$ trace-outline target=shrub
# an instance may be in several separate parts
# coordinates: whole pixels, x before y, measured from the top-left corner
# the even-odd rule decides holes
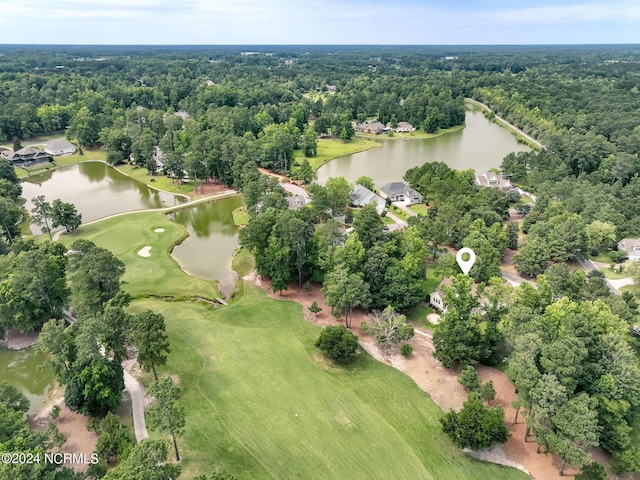
[[[607,478],[605,469],[602,465],[597,462],[593,461],[582,468],[582,472],[575,476],[575,480],[606,480]]]
[[[406,357],[410,356],[412,354],[413,348],[411,344],[406,343],[401,346],[400,351],[401,354]]]
[[[479,393],[481,398],[485,401],[491,401],[495,399],[496,393],[495,388],[494,390],[493,381],[489,380],[479,388]]]
[[[331,326],[325,327],[316,342],[315,346],[324,352],[327,357],[334,361],[342,363],[347,363],[354,360],[356,356],[358,348],[358,338],[349,330],[344,326]]]
[[[473,366],[467,366],[462,369],[458,379],[458,382],[469,392],[478,390],[480,386],[481,382],[480,378],[478,374]]]
[[[618,250],[613,250],[609,253],[609,257],[613,263],[621,263],[627,260],[628,257],[626,252]]]

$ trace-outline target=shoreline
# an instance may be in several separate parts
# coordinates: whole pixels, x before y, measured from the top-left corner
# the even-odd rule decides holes
[[[465,98],[465,101],[477,106],[488,112],[493,113],[495,118],[495,123],[509,130],[516,135],[516,137],[520,136],[529,144],[534,144],[532,145],[528,145],[535,149],[542,149],[546,148],[543,144],[519,128],[498,115],[487,105],[479,101],[472,98]]]

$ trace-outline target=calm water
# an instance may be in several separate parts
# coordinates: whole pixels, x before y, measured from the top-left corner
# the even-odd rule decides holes
[[[512,152],[529,151],[529,147],[518,143],[508,130],[491,122],[484,117],[479,107],[467,106],[466,126],[463,130],[428,139],[403,141],[399,138],[389,139],[380,138],[381,147],[350,155],[328,162],[317,171],[318,182],[323,185],[328,178],[342,176],[352,182],[364,175],[371,177],[378,188],[391,181],[400,181],[407,170],[427,162],[441,161],[457,170],[473,169],[480,174],[491,168],[497,168],[508,153]]]
[[[197,277],[219,281],[223,282],[233,276],[231,265],[232,256],[238,245],[238,230],[233,221],[232,211],[244,204],[242,197],[235,197],[202,205],[195,208],[185,209],[169,215],[169,218],[186,227],[190,236],[181,244],[174,247],[172,254],[188,273]]]
[[[29,210],[33,207],[31,199],[41,194],[50,202],[58,198],[65,202],[73,203],[81,214],[84,223],[118,213],[135,210],[152,209],[171,206],[185,202],[185,198],[155,190],[140,182],[134,180],[103,163],[97,162],[86,162],[50,171],[30,178],[23,182],[23,197],[28,200],[25,206]],[[40,233],[36,226],[31,226],[33,233]]]
[[[35,414],[47,398],[48,394],[54,385],[54,376],[52,371],[49,367],[38,372],[38,367],[44,364],[47,355],[36,353],[33,348],[17,351],[5,349],[0,347],[0,379],[5,380],[20,390],[30,401],[30,406],[29,415]]]

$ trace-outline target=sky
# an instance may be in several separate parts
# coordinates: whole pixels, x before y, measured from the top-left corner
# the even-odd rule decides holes
[[[235,44],[354,44],[427,45],[519,44],[585,44],[640,43],[640,0],[531,0],[524,2],[508,0],[195,0],[0,0],[0,44],[195,44],[212,45]]]

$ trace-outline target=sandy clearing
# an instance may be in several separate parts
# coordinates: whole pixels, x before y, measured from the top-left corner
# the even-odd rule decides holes
[[[144,257],[150,257],[150,251],[152,247],[150,246],[145,246],[137,252],[138,255]]]
[[[154,231],[154,232],[159,233],[161,233],[165,231],[165,229],[163,228],[156,228]]]

